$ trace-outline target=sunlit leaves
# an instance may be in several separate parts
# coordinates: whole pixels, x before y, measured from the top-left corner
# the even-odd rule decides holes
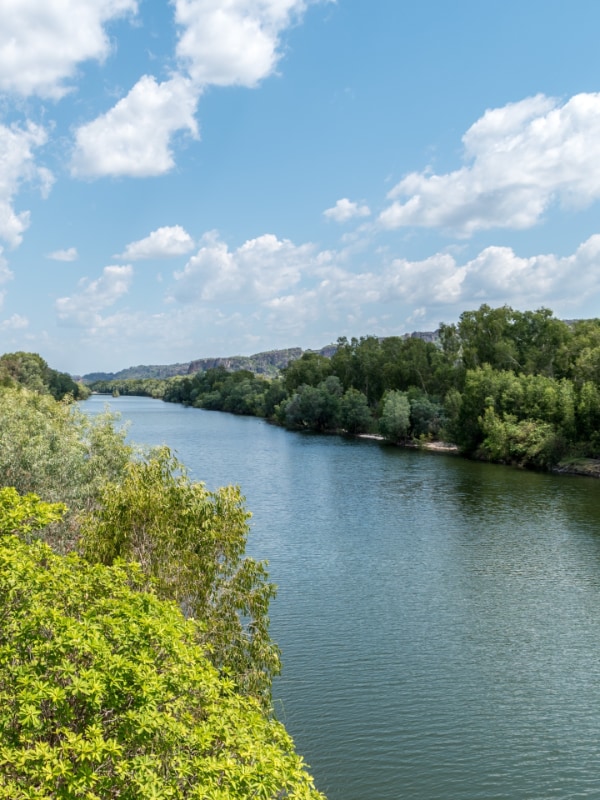
[[[319,797],[283,726],[265,715],[255,700],[237,695],[231,682],[220,677],[197,643],[197,623],[185,620],[176,606],[139,590],[145,580],[137,567],[91,565],[74,556],[58,557],[39,541],[29,546],[14,537],[3,537],[0,548],[0,799],[43,798],[149,800],[156,798],[214,798],[236,800],[254,797],[314,800]]]
[[[279,671],[278,651],[269,638],[268,607],[276,589],[268,581],[265,565],[245,556],[249,516],[238,488],[229,486],[210,493],[202,483],[193,483],[166,447],[147,460],[130,462],[121,483],[109,483],[101,492],[99,508],[84,519],[82,548],[88,559],[110,565],[117,559],[136,560],[161,596],[175,600],[187,614],[195,617],[201,624],[201,640],[206,646],[215,665],[231,675],[242,692],[254,695],[268,705],[272,676]]]
[[[67,509],[65,505],[60,503],[49,504],[42,501],[36,495],[31,493],[21,497],[14,487],[0,488],[0,535],[14,533],[21,535],[25,535],[43,528],[54,522],[61,520]]]

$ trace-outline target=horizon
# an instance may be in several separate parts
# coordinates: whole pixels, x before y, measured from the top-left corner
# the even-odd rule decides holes
[[[302,341],[304,349],[317,349],[341,336],[401,336],[455,322],[462,311],[486,304],[530,311],[547,306],[559,319],[597,318],[600,298],[600,78],[596,31],[600,23],[600,6],[590,0],[532,0],[528,3],[428,0],[412,5],[380,0],[376,13],[359,0],[234,0],[223,5],[197,0],[115,0],[15,3],[0,0],[4,23],[0,31],[0,146],[5,154],[0,169],[0,350],[38,352],[52,367],[71,374],[119,371],[114,364],[176,364],[232,352],[251,355],[276,349],[281,341]]]

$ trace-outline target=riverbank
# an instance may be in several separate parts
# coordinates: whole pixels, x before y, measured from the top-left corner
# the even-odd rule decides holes
[[[453,444],[441,441],[427,441],[425,442],[407,442],[398,444],[398,446],[415,449],[420,449],[432,452],[451,453],[459,454],[459,450],[458,446]],[[364,439],[368,439],[382,442],[389,441],[383,436],[379,434],[357,434],[355,438]]]
[[[591,477],[600,479],[600,459],[578,458],[566,459],[558,464],[550,470],[553,474]],[[432,441],[430,442],[410,442],[397,445],[408,448],[425,450],[429,452],[434,452],[459,455],[460,451],[457,445],[441,441]],[[356,438],[374,440],[382,442],[386,441],[385,437],[378,434],[358,434]]]
[[[561,462],[551,470],[557,474],[562,474],[600,478],[600,459],[595,459],[581,458],[579,459],[569,459]]]

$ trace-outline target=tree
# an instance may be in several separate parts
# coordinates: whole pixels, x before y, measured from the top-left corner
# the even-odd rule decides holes
[[[339,379],[335,376],[330,376],[316,387],[305,385],[300,386],[290,399],[280,404],[279,411],[279,417],[287,427],[294,429],[306,428],[320,432],[336,430],[339,426],[342,388]]]
[[[239,488],[228,486],[211,493],[203,484],[191,482],[181,464],[163,447],[147,460],[130,462],[121,481],[105,485],[100,494],[99,508],[83,519],[81,549],[87,559],[111,566],[119,559],[137,561],[161,598],[175,600],[186,614],[198,619],[200,641],[206,647],[215,666],[233,678],[241,692],[259,698],[265,707],[269,706],[272,677],[280,671],[279,651],[269,637],[268,605],[276,591],[269,581],[265,565],[245,556],[249,514],[245,509]]]
[[[231,680],[219,675],[197,643],[198,623],[184,619],[176,606],[141,590],[147,581],[135,565],[107,567],[88,563],[75,556],[59,557],[40,541],[29,545],[9,535],[0,540],[0,760],[0,799],[9,800],[60,798],[71,800],[153,800],[157,798],[239,800],[254,797],[270,799],[322,800],[283,726],[263,713],[256,701],[238,695]]]
[[[70,405],[56,402],[52,397],[21,389],[1,389],[0,394],[0,485],[13,486],[21,495],[34,492],[48,502],[64,502],[70,509],[63,522],[43,530],[43,535],[51,537],[51,545],[62,552],[73,548],[78,535],[77,513],[93,508],[97,501],[101,487],[105,481],[118,479],[134,451],[125,442],[125,431],[115,428],[116,416],[102,414],[92,418]]]
[[[38,354],[25,352],[17,352],[0,356],[0,377],[5,385],[18,384],[33,391],[52,395],[55,399],[59,400],[69,395],[74,399],[81,399],[89,395],[89,390],[82,385],[76,383],[69,375],[50,368],[45,360],[41,358]]]
[[[398,391],[389,391],[384,395],[383,402],[383,409],[379,423],[379,428],[382,435],[390,441],[397,442],[407,438],[410,422],[410,403],[406,393]]]
[[[410,407],[410,428],[414,437],[427,436],[437,438],[446,423],[443,407],[438,403],[433,401],[423,393],[412,390],[408,392]]]
[[[344,394],[341,400],[340,409],[340,422],[342,427],[350,434],[357,434],[369,431],[372,424],[372,416],[366,396],[356,389],[350,388]]]
[[[305,351],[300,358],[290,362],[282,371],[284,383],[286,390],[290,395],[301,386],[304,385],[315,387],[332,373],[332,365],[330,359],[318,353],[310,351]]]

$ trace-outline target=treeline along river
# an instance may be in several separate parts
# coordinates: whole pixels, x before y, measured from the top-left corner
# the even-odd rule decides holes
[[[257,419],[195,409],[144,398],[92,396],[82,407],[93,414],[107,405],[131,422],[130,437],[140,443],[169,445],[197,478],[211,487],[239,483],[253,514],[250,554],[269,561],[271,578],[279,587],[271,612],[271,633],[282,649],[284,669],[274,688],[275,707],[329,800],[489,800],[598,798],[600,790],[600,484],[592,479],[551,476],[382,445],[377,442],[288,432]]]

